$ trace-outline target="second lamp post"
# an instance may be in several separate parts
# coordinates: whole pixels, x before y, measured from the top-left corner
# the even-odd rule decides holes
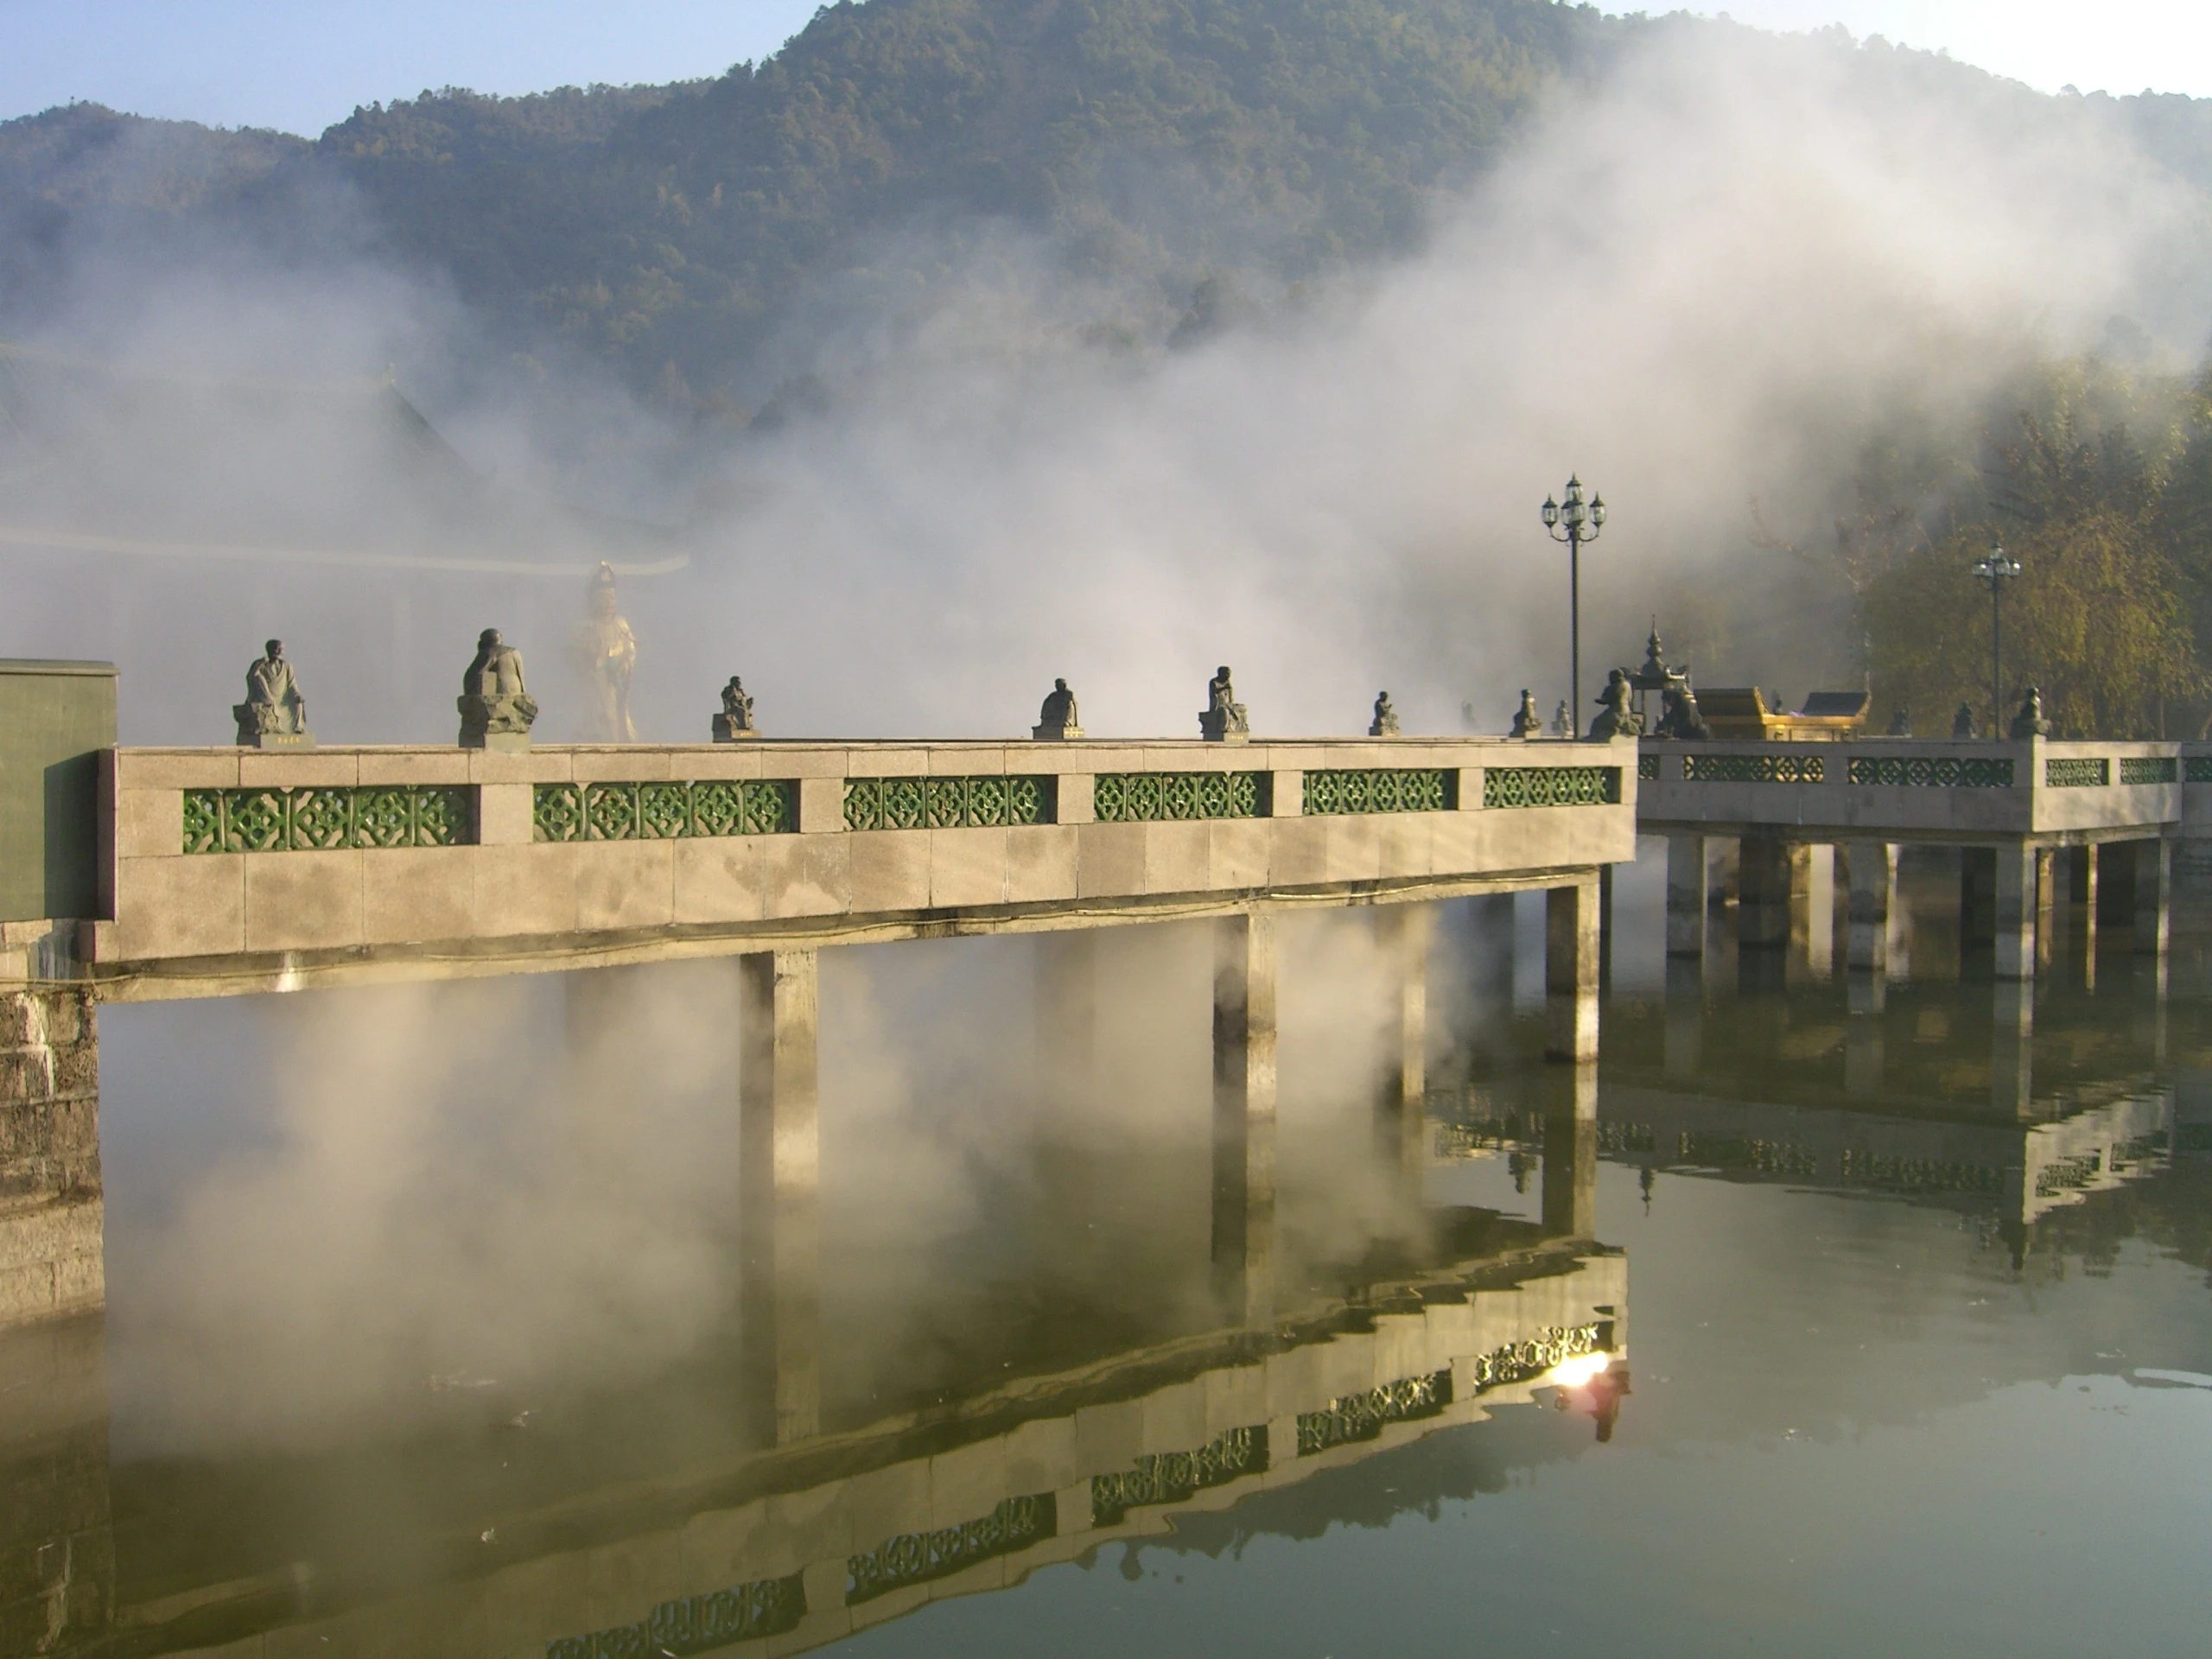
[[[1993,650],[1992,689],[1993,737],[2002,739],[2005,734],[2005,708],[2001,685],[2001,594],[2003,583],[2021,575],[2022,567],[1999,545],[1993,545],[1988,554],[1972,566],[1973,575],[1988,583],[1993,599]]]
[[[1582,543],[1597,539],[1605,521],[1606,509],[1600,495],[1593,495],[1586,506],[1578,477],[1571,474],[1563,504],[1548,497],[1541,509],[1542,521],[1554,539],[1570,546],[1570,735],[1580,728],[1583,709],[1580,699],[1579,617],[1579,552]]]

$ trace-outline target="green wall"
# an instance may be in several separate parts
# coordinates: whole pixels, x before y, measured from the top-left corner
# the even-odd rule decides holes
[[[117,670],[110,664],[0,659],[0,921],[94,917],[98,902],[98,752],[116,744]]]

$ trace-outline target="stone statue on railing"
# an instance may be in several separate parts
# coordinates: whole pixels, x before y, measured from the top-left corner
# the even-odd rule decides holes
[[[753,697],[743,689],[741,677],[733,675],[721,692],[722,711],[712,717],[712,740],[719,744],[756,739],[760,735],[753,719]]]
[[[539,707],[526,691],[520,652],[505,643],[498,628],[487,628],[480,633],[478,651],[464,676],[463,693],[456,701],[461,721],[459,742],[461,747],[500,750],[527,750],[530,729]]]
[[[1571,714],[1567,700],[1561,697],[1557,705],[1548,728],[1549,734],[1557,738],[1570,738],[1573,735]]]
[[[1694,692],[1686,683],[1662,691],[1662,715],[1655,734],[1660,738],[1692,741],[1710,740],[1712,734],[1700,710]]]
[[[1080,726],[1077,699],[1065,678],[1056,678],[1053,690],[1043,700],[1038,721],[1033,728],[1033,739],[1058,741],[1082,739],[1084,734]]]
[[[1525,688],[1521,690],[1519,706],[1512,720],[1510,734],[1513,739],[1528,740],[1541,736],[1542,730],[1541,718],[1530,690]]]
[[[2053,724],[2044,716],[2038,687],[2031,686],[2026,692],[2019,710],[2010,725],[2009,736],[2014,741],[2050,736]]]
[[[1235,701],[1230,666],[1223,664],[1208,684],[1208,708],[1199,715],[1202,735],[1206,741],[1236,742],[1249,741],[1249,729],[1246,706]]]
[[[1962,702],[1955,715],[1950,734],[1953,740],[1968,740],[1977,736],[1975,718],[1970,703]]]
[[[304,699],[298,689],[292,665],[283,658],[281,640],[265,641],[265,655],[251,664],[246,673],[246,701],[232,707],[238,746],[260,748],[313,747],[315,740],[306,726]]]
[[[1371,721],[1367,734],[1371,737],[1395,737],[1401,735],[1399,720],[1387,690],[1379,692],[1373,707]]]
[[[1894,710],[1885,734],[1891,737],[1910,737],[1912,734],[1911,721],[1909,707],[1900,704]]]
[[[1640,736],[1641,723],[1629,708],[1632,690],[1626,670],[1616,668],[1611,671],[1606,686],[1597,699],[1600,711],[1592,720],[1587,736],[1593,741]]]
[[[637,641],[629,623],[619,614],[614,575],[610,565],[602,561],[593,577],[587,595],[587,615],[571,639],[571,656],[587,699],[586,739],[603,742],[635,742],[636,734],[627,701],[637,657]]]

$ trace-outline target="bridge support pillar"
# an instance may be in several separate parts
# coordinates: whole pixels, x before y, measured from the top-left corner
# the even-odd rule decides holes
[[[1745,836],[1741,840],[1738,865],[1739,942],[1744,947],[1795,946],[1802,951],[1809,947],[1814,893],[1813,847],[1807,843],[1789,842],[1770,836]]]
[[[95,1009],[88,992],[75,989],[27,988],[0,992],[0,1328],[103,1306],[105,1298],[102,1183],[98,1120],[98,1050]]]
[[[1541,1225],[1547,1236],[1573,1238],[1594,1237],[1594,1195],[1597,1160],[1598,1066],[1592,1061],[1555,1071],[1548,1079],[1541,1170]]]
[[[2000,980],[2032,980],[2036,971],[2035,928],[2037,850],[2023,842],[2001,845],[1993,850],[1995,869],[1993,916],[1994,947],[1994,975]]]
[[[1847,960],[1847,970],[1884,976],[1888,969],[1892,914],[1896,905],[1898,849],[1895,843],[1853,842],[1848,850],[1848,896]]]
[[[1703,957],[1707,946],[1707,843],[1703,835],[1677,834],[1668,836],[1666,950],[1670,957]]]
[[[743,1254],[742,1338],[747,1381],[766,1416],[772,1405],[772,1421],[760,1424],[779,1444],[815,1435],[820,1429],[819,1262],[819,1158],[817,1095],[818,955],[810,949],[746,954],[741,957],[740,1195]]]
[[[2032,1116],[2032,1048],[2034,1025],[2034,987],[2031,979],[1999,979],[1993,992],[1992,1064],[1992,1106],[1997,1115],[2009,1120],[2025,1121]]]
[[[1579,1063],[1595,1061],[1598,1053],[1599,941],[1598,885],[1594,879],[1583,883],[1548,889],[1546,922],[1547,1058]]]
[[[1423,902],[1378,906],[1374,913],[1378,943],[1392,983],[1389,1049],[1385,1057],[1385,1073],[1377,1101],[1376,1134],[1378,1148],[1383,1158],[1418,1180],[1426,1146],[1425,1120],[1427,968],[1434,921],[1433,906]]]
[[[2036,878],[2036,957],[2038,969],[2048,968],[2053,961],[2056,929],[2056,894],[2057,880],[2056,850],[2049,847],[2037,849]]]
[[[2167,955],[2171,938],[2171,842],[2163,840],[2137,842],[2133,849],[2133,940],[2136,954],[2162,957]]]
[[[2100,898],[2100,849],[2093,843],[2075,849],[2073,868],[2069,882],[2069,897],[2080,906],[2084,982],[2085,988],[2094,989],[2098,945]]]
[[[1216,1293],[1233,1321],[1262,1324],[1272,1319],[1275,1177],[1276,1057],[1276,944],[1274,916],[1264,911],[1221,918],[1214,924],[1212,1264]]]

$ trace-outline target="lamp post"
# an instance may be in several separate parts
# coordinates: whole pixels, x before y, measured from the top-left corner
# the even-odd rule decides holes
[[[2001,594],[2004,583],[2022,575],[2020,563],[2010,557],[2000,545],[1993,545],[1988,553],[1972,567],[1972,574],[1989,585],[1993,604],[1993,652],[1992,686],[1993,737],[2002,738],[2005,734],[2001,684]]]
[[[1581,544],[1597,539],[1606,519],[1606,509],[1600,495],[1593,495],[1586,505],[1578,476],[1570,475],[1563,504],[1548,497],[1541,509],[1541,519],[1552,538],[1570,546],[1570,672],[1569,704],[1573,725],[1578,728],[1580,721],[1579,635],[1579,556]]]

